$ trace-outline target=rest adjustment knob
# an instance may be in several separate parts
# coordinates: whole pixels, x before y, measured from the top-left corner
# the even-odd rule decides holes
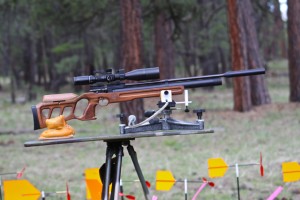
[[[144,113],[144,117],[150,117],[157,111],[153,110],[149,110]]]
[[[197,109],[192,111],[194,112],[192,113],[196,113],[196,114],[198,118],[198,120],[201,120],[202,118],[203,112],[205,112],[205,109]]]

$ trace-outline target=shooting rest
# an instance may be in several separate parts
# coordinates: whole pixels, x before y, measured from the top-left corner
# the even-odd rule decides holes
[[[109,200],[109,183],[111,178],[112,166],[112,159],[113,155],[116,155],[116,162],[115,175],[114,179],[112,183],[112,190],[110,200],[117,200],[119,196],[119,188],[120,184],[121,171],[123,152],[123,146],[126,146],[134,166],[143,189],[144,195],[146,200],[151,200],[150,195],[145,180],[138,162],[136,153],[133,147],[130,143],[130,141],[136,138],[166,136],[182,135],[201,134],[213,133],[214,132],[211,128],[206,130],[170,131],[147,132],[143,132],[131,134],[112,135],[108,135],[88,137],[69,138],[63,139],[47,140],[29,141],[24,143],[25,148],[26,147],[43,146],[50,145],[85,142],[96,141],[103,141],[107,143],[106,154],[106,163],[105,180],[103,185],[102,196],[102,200]]]

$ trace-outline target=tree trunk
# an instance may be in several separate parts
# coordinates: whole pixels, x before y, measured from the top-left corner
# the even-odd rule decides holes
[[[121,50],[121,62],[120,66],[125,69],[126,72],[138,68],[142,68],[142,34],[141,26],[142,22],[141,10],[140,0],[131,0],[125,1],[121,0],[120,2],[121,8],[121,12],[122,20],[121,24],[122,28],[121,29],[122,33],[121,35],[122,39]],[[144,113],[143,99],[138,99],[128,102],[122,102],[120,105],[120,109],[121,113],[125,114],[125,116],[132,115],[136,115],[137,121],[141,121],[143,119]]]
[[[275,53],[275,58],[279,57],[278,56],[282,58],[287,58],[287,51],[285,35],[286,32],[285,31],[284,23],[281,16],[280,5],[280,4],[279,0],[274,0],[274,19],[275,25],[273,29],[274,29],[274,43],[276,44],[274,48],[273,49],[275,50],[276,54]]]
[[[160,78],[163,79],[174,78],[175,73],[174,52],[172,37],[172,19],[168,18],[164,10],[157,8],[159,9],[155,17],[155,65],[159,67],[160,69]]]
[[[241,6],[243,10],[244,18],[243,16],[244,22],[243,26],[245,27],[246,34],[247,50],[248,68],[253,69],[253,68],[264,67],[265,65],[263,59],[262,60],[260,49],[259,49],[257,33],[253,16],[253,8],[251,4],[250,0],[244,0],[244,5]],[[271,100],[265,81],[264,75],[258,75],[256,76],[251,76],[250,79],[251,93],[251,97],[252,105],[256,106],[259,105],[267,104],[271,102]]]
[[[263,67],[264,66],[263,61],[260,55],[258,44],[258,40],[253,17],[253,9],[251,4],[249,0],[228,0],[228,16],[230,37],[231,51],[231,58],[232,62],[233,70],[239,70]],[[236,78],[233,80],[234,86],[234,110],[239,111],[247,111],[251,109],[253,105],[260,105],[270,103],[271,100],[264,80],[264,76],[260,75],[259,76],[243,77]]]
[[[228,12],[229,32],[231,49],[231,53],[232,69],[235,70],[243,70],[248,65],[246,57],[246,42],[245,33],[241,26],[242,16],[241,9],[238,8],[238,0],[228,0]],[[252,106],[251,102],[249,77],[239,77],[233,79],[234,106],[234,110],[239,111],[249,111]]]
[[[288,0],[288,48],[289,68],[290,90],[290,97],[289,97],[291,102],[300,102],[300,48],[300,20],[299,22],[300,16],[300,1],[296,0]]]

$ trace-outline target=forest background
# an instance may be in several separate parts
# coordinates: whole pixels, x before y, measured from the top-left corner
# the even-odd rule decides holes
[[[58,93],[62,87],[68,84],[73,76],[93,74],[95,70],[102,71],[108,68],[118,69],[123,68],[131,69],[122,62],[122,44],[124,40],[123,36],[127,31],[126,27],[122,28],[122,24],[126,16],[122,15],[120,2],[114,1],[87,1],[83,2],[77,1],[49,1],[45,2],[35,1],[26,2],[12,1],[3,1],[1,5],[1,53],[2,57],[0,69],[1,75],[1,85],[5,85],[5,80],[10,82],[11,101],[16,102],[17,91],[24,91],[26,100],[33,100],[41,91],[46,91]],[[140,18],[138,22],[142,24],[141,28],[142,52],[142,64],[134,68],[160,66],[162,79],[176,76],[187,76],[204,75],[223,72],[232,69],[231,64],[232,60],[230,50],[229,21],[227,15],[227,3],[223,1],[194,1],[142,1],[139,8]],[[261,66],[254,67],[267,67],[267,61],[287,58],[287,29],[286,21],[283,21],[279,1],[252,1],[254,12],[247,18],[253,18],[255,23],[252,32],[257,32],[257,38],[260,49],[259,53],[263,60]],[[240,6],[247,6],[244,2]],[[163,62],[158,59],[164,58]]]
[[[250,144],[234,146],[229,138],[227,142],[223,139],[222,145],[210,156],[217,155],[235,160],[250,158],[254,159],[256,154],[262,150],[269,160],[268,166],[273,166],[283,160],[296,159],[300,151],[295,149],[299,136],[295,135],[299,126],[299,106],[296,102],[300,101],[298,72],[300,68],[297,64],[297,57],[300,46],[295,38],[300,34],[299,23],[292,28],[286,15],[282,15],[281,8],[286,8],[287,4],[296,11],[289,14],[296,19],[300,9],[297,1],[281,2],[277,0],[253,0],[229,1],[215,0],[207,1],[201,0],[175,1],[81,1],[77,0],[49,1],[14,1],[2,0],[0,5],[1,35],[0,46],[1,50],[0,69],[1,118],[0,122],[1,144],[1,162],[0,171],[10,171],[20,167],[21,163],[32,165],[42,158],[34,153],[34,149],[24,150],[20,146],[27,138],[36,139],[37,135],[27,134],[32,132],[30,105],[39,102],[43,94],[67,92],[79,92],[87,91],[88,87],[73,87],[72,78],[76,76],[93,74],[94,70],[103,71],[109,68],[130,70],[136,68],[159,66],[161,70],[161,78],[183,77],[219,73],[235,69],[262,67],[267,69],[266,81],[267,95],[262,102],[244,106],[240,109],[236,106],[235,97],[241,95],[239,91],[232,94],[232,86],[239,83],[226,82],[226,87],[219,89],[201,90],[201,98],[197,91],[192,94],[199,106],[207,107],[212,113],[206,121],[213,126],[223,126],[218,130],[232,133],[232,139],[237,134],[240,143],[244,139],[238,135],[239,131],[251,132],[258,129],[263,129],[264,136],[256,137],[251,133],[254,145],[263,145],[253,150],[253,154],[249,153]],[[78,158],[77,162],[85,162],[86,165],[77,163],[78,174],[76,178],[64,171],[61,163],[57,164],[57,158],[61,158],[58,152],[53,153],[54,158],[47,154],[48,148],[37,150],[52,161],[55,169],[48,171],[44,165],[30,166],[28,172],[32,166],[30,178],[34,179],[35,183],[51,190],[56,189],[57,182],[40,183],[37,177],[44,179],[61,170],[58,176],[65,180],[70,179],[78,199],[82,199],[83,186],[77,183],[85,167],[97,164],[86,160],[90,156],[99,156],[87,145],[82,145],[86,148]],[[125,9],[134,9],[142,31],[137,35],[140,39],[140,61],[130,66],[125,61],[126,49],[124,35],[134,35],[126,22]],[[189,151],[183,144],[200,146],[211,140],[222,141],[217,135],[204,140],[199,144],[190,144],[191,140],[179,138],[160,141],[160,147],[150,154],[156,159],[154,154],[164,146],[170,149],[166,155],[169,159],[166,165],[162,163],[152,164],[145,176],[153,177],[153,170],[158,167],[171,168],[173,159],[181,158],[180,152]],[[291,137],[286,143],[287,148],[278,161],[270,162],[275,155],[268,152],[279,152],[269,147],[279,147],[281,139],[271,141],[266,135],[280,131],[283,121],[288,130],[282,130]],[[231,192],[220,191],[227,183],[226,179],[215,192],[207,193],[208,199],[231,199],[235,194],[234,183],[229,183]],[[271,189],[280,183],[280,174],[272,171],[267,187],[253,196],[257,199],[267,195]],[[86,127],[78,128],[83,135],[98,131],[111,132],[115,128],[99,127],[99,121],[90,123],[90,131]],[[251,172],[244,186],[245,194],[257,187],[258,181],[251,182]],[[249,52],[246,57],[234,53],[234,37],[244,42],[240,43],[241,52]],[[174,168],[175,172],[184,176],[186,171],[191,175],[196,173],[191,164],[188,168],[182,165],[180,169]],[[247,10],[254,11],[242,16],[245,25],[240,25],[241,21],[232,22],[232,6],[238,17]],[[292,198],[298,194],[299,185],[292,185],[285,195]],[[101,122],[111,127],[112,116],[100,115]],[[152,149],[142,142],[136,145],[139,151],[148,150]],[[57,151],[65,151],[74,156],[72,147],[58,147]],[[235,23],[239,24],[240,35],[234,35],[232,28]],[[17,161],[5,161],[5,154],[16,152],[12,155]],[[206,159],[212,149],[200,153]],[[177,191],[169,194],[173,197],[180,194],[180,185]],[[250,44],[256,44],[259,48],[248,50]],[[144,157],[140,164],[146,168],[147,162]],[[256,38],[243,37],[243,34],[256,35]],[[36,156],[34,160],[20,152]],[[117,107],[107,108],[117,114]],[[93,145],[93,147],[106,149],[103,145]],[[247,60],[236,65],[235,60]],[[243,114],[232,110],[249,111]],[[194,158],[195,154],[191,153],[187,158]],[[267,104],[267,106],[255,107],[261,104]],[[250,61],[255,57],[260,61]],[[192,162],[187,159],[181,163]],[[236,125],[232,120],[241,122]],[[39,175],[38,168],[43,171]],[[252,21],[254,26],[248,24]],[[149,101],[144,104],[149,106]],[[210,145],[203,148],[209,149]],[[252,119],[257,118],[259,122]],[[296,78],[291,77],[292,73]]]

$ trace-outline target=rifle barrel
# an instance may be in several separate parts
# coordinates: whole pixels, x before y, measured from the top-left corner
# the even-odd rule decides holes
[[[237,71],[230,71],[223,74],[225,76],[223,77],[229,78],[233,77],[248,76],[254,75],[265,74],[265,69],[263,68],[258,68],[254,69],[245,70]]]
[[[173,79],[168,79],[171,81],[183,81],[187,80],[202,79],[219,78],[223,78],[221,77],[228,78],[244,76],[248,76],[255,75],[265,74],[265,68],[257,68],[255,69],[240,70],[236,71],[229,71],[222,74],[218,74],[202,76],[189,77],[185,78]]]
[[[255,68],[257,69],[252,69],[235,71],[231,71],[221,74],[210,75],[204,76],[198,76],[183,78],[179,78],[164,80],[148,82],[135,83],[131,84],[126,84],[127,87],[131,87],[131,85],[137,86],[147,84],[164,84],[167,82],[173,82],[171,83],[179,82],[184,83],[185,81],[200,80],[216,78],[223,78],[221,77],[228,78],[242,76],[247,76],[254,75],[265,74],[265,69],[263,68]],[[208,84],[207,86],[209,86]]]

